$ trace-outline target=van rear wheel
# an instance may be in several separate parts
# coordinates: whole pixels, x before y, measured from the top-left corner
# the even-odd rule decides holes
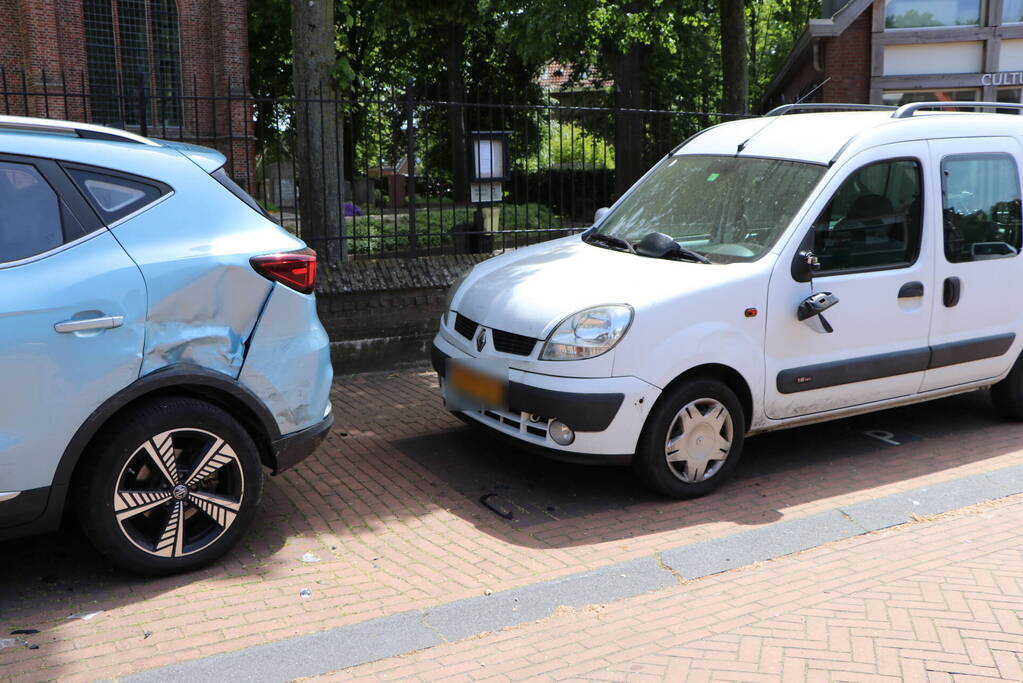
[[[694,498],[711,492],[727,480],[737,466],[743,448],[745,420],[741,406],[733,391],[721,382],[710,379],[694,379],[676,386],[657,403],[645,426],[633,464],[634,471],[646,485],[661,494],[676,499]]]

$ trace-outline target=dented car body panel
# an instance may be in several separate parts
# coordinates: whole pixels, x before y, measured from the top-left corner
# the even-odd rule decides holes
[[[332,376],[329,352],[329,339],[317,316],[313,299],[275,283],[250,344],[248,354],[238,380],[262,397],[284,434],[304,429],[321,421],[330,405],[329,398]],[[275,361],[279,358],[289,358],[287,365]]]
[[[36,249],[20,239],[16,223],[0,221],[0,368],[4,389],[0,394],[0,518],[0,538],[45,531],[58,523],[76,465],[91,441],[116,414],[153,391],[168,392],[180,385],[191,395],[221,396],[222,405],[244,406],[255,419],[244,419],[263,451],[263,462],[277,473],[311,453],[331,424],[329,397],[332,376],[328,340],[316,314],[315,296],[278,284],[254,266],[254,257],[303,251],[304,243],[268,218],[243,191],[223,181],[223,155],[214,150],[144,139],[106,128],[101,137],[67,135],[80,124],[0,117],[0,193],[0,201],[19,202],[19,191],[38,178],[37,189],[24,206],[55,225],[56,241]],[[54,415],[42,425],[38,415]]]

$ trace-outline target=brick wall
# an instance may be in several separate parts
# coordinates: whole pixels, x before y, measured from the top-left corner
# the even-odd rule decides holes
[[[318,274],[317,299],[319,316],[331,340],[332,359],[336,374],[395,368],[408,363],[428,360],[431,339],[436,334],[449,286],[456,278],[490,255],[447,255],[412,259],[384,259],[348,262],[341,268],[323,263]]]
[[[812,48],[805,50],[798,60],[790,69],[783,83],[775,89],[764,103],[764,110],[781,104],[795,102],[811,87],[830,78],[807,102],[870,103],[869,94],[871,66],[871,12],[869,7],[855,19],[840,36],[818,39],[820,62],[823,71],[818,71],[814,66]]]
[[[871,67],[871,12],[869,6],[841,35],[827,40],[824,46],[824,63],[825,75],[831,79],[822,87],[823,95],[822,101],[858,103],[869,103],[869,91]]]
[[[179,129],[150,127],[149,135],[182,139],[219,149],[229,157],[229,170],[239,183],[252,189],[255,173],[255,150],[250,135],[252,106],[247,97],[249,55],[247,41],[247,3],[234,0],[177,0],[182,86],[184,95],[210,99],[200,100],[185,99],[182,104],[183,126]],[[4,22],[4,34],[0,42],[0,65],[5,71],[7,90],[22,90],[22,73],[26,71],[25,89],[32,93],[69,91],[72,97],[28,97],[16,97],[0,98],[0,113],[89,121],[88,100],[81,95],[89,92],[82,1],[78,0],[0,0],[0,15]],[[240,99],[213,101],[229,94]]]
[[[0,17],[4,17],[3,37],[0,41],[0,66],[18,69],[24,67],[24,31],[20,8],[21,0],[0,0]]]

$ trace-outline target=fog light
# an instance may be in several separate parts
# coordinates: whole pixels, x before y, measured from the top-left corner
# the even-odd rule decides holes
[[[548,432],[551,438],[558,444],[564,446],[570,445],[574,440],[574,431],[565,424],[557,420],[552,420],[549,425]]]

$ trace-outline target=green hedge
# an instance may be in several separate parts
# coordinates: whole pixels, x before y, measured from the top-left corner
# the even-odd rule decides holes
[[[345,222],[349,238],[349,252],[353,254],[375,254],[409,250],[409,218],[407,214],[389,215],[383,213],[346,218]],[[415,211],[417,242],[420,249],[438,249],[455,245],[451,232],[455,226],[468,224],[468,230],[473,230],[474,209],[465,207],[430,208]],[[536,203],[523,204],[502,204],[500,227],[502,231],[562,228],[562,220],[547,207]],[[539,241],[548,237],[542,233],[508,233],[504,239],[504,245],[510,246]],[[495,246],[502,246],[502,237],[495,236]],[[550,237],[562,236],[557,232]]]
[[[596,208],[609,206],[614,202],[615,182],[615,170],[604,168],[551,168],[538,171],[513,170],[510,181],[505,183],[506,199],[509,203],[540,202],[549,205],[551,209],[567,219],[578,221],[590,221]]]

